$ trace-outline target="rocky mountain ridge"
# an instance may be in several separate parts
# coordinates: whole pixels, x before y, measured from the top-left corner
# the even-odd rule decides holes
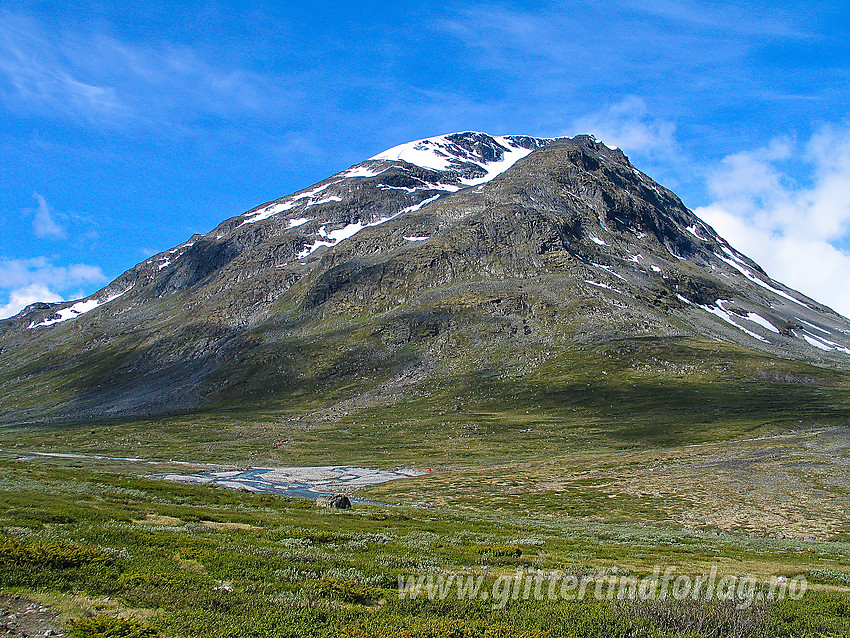
[[[420,381],[435,372],[504,364],[507,369],[529,370],[546,358],[580,344],[622,339],[695,337],[728,342],[758,352],[830,366],[850,367],[850,321],[773,279],[700,220],[672,193],[633,167],[625,155],[587,136],[551,139],[465,132],[421,140],[390,149],[297,193],[263,204],[134,267],[90,298],[71,303],[36,304],[0,324],[0,381],[9,390],[0,405],[3,420],[148,414],[213,405],[247,393],[273,393],[309,378],[369,379],[371,372]]]

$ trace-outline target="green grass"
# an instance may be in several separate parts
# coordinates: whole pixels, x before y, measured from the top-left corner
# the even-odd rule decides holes
[[[579,451],[636,449],[712,442],[850,423],[850,373],[784,360],[721,343],[676,339],[632,339],[541,357],[541,364],[532,371],[511,375],[494,365],[491,371],[436,371],[426,381],[371,398],[368,385],[352,382],[348,375],[329,375],[322,383],[309,381],[327,372],[321,365],[307,379],[290,372],[279,379],[280,386],[270,394],[230,402],[227,407],[188,414],[115,422],[8,425],[0,428],[0,448],[50,451],[260,465],[355,463],[392,467],[401,464],[453,466],[555,456]],[[247,365],[245,375],[262,373]],[[386,370],[377,380],[386,380],[391,375]],[[361,365],[355,353],[350,366]]]
[[[70,461],[4,461],[0,461],[0,562],[0,588],[57,603],[76,636],[247,636],[676,636],[680,638],[713,635],[794,636],[847,635],[850,630],[850,588],[836,584],[850,560],[850,543],[817,543],[814,554],[805,542],[727,535],[712,536],[668,528],[459,510],[359,505],[345,513],[317,508],[307,501],[145,479],[122,472],[92,471]],[[745,612],[713,604],[665,607],[659,602],[626,609],[618,601],[511,601],[501,610],[481,600],[400,599],[397,592],[398,577],[439,572],[484,574],[486,587],[517,569],[590,573],[599,571],[647,575],[654,565],[677,565],[682,573],[703,574],[710,563],[729,574],[812,574],[815,588],[801,600],[763,605]],[[734,633],[744,626],[756,627],[751,634]],[[709,625],[723,632],[707,634]]]
[[[87,618],[72,619],[68,621],[69,634],[70,638],[157,638],[158,632],[153,628],[137,621],[101,615]]]
[[[507,350],[481,353],[491,368],[438,368],[424,381],[375,394],[336,365],[344,353],[352,370],[365,363],[381,367],[369,347],[345,349],[349,335],[340,333],[337,353],[324,353],[316,370],[294,368],[276,378],[270,361],[246,362],[244,370],[266,393],[224,397],[220,409],[137,420],[6,425],[0,433],[0,588],[55,603],[78,636],[322,636],[381,637],[412,636],[760,636],[764,638],[849,635],[850,522],[841,504],[850,491],[843,468],[850,411],[850,377],[848,373],[762,355],[729,345],[680,339],[632,339],[549,354],[541,350],[534,369],[513,368]],[[715,565],[728,574],[806,576],[814,588],[802,600],[768,604],[743,613],[713,604],[622,608],[617,601],[513,601],[498,610],[485,601],[400,599],[395,588],[400,576],[453,572],[484,575],[486,588],[519,569],[589,574],[604,570],[646,576],[657,565],[677,565],[682,573],[703,574]],[[151,480],[138,475],[182,468],[169,460],[259,466],[327,464],[434,467],[436,472],[364,490],[373,499],[409,504],[395,507],[358,505],[347,514],[320,509],[305,501]],[[158,463],[66,458],[15,460],[35,452],[141,457]],[[41,386],[8,386],[35,392],[33,401],[62,388],[42,376]],[[421,353],[408,346],[399,348],[393,365],[416,359]],[[398,370],[392,367],[371,381],[384,383]]]

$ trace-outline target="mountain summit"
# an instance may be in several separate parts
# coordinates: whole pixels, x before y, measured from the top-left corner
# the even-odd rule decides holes
[[[767,359],[796,360],[834,367],[850,367],[850,321],[773,279],[684,206],[678,197],[632,166],[626,155],[587,136],[551,139],[466,132],[429,138],[394,147],[297,193],[263,204],[138,265],[89,298],[71,303],[35,304],[0,324],[0,416],[5,422],[159,414],[344,387],[344,395],[389,396],[400,387],[418,388],[432,381],[485,370],[519,377],[593,344],[658,340],[725,344]]]

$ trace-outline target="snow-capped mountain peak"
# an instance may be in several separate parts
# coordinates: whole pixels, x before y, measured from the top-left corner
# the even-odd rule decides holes
[[[505,353],[507,343],[518,353],[503,369],[535,370],[541,351],[570,361],[575,346],[611,341],[660,344],[688,338],[704,344],[734,344],[737,354],[752,350],[759,366],[786,358],[850,369],[850,321],[768,276],[757,264],[730,246],[671,192],[634,167],[623,153],[584,135],[554,140],[467,132],[437,136],[394,147],[305,188],[223,221],[213,230],[139,263],[95,295],[73,302],[34,305],[0,324],[0,370],[22,389],[20,403],[3,403],[7,418],[27,419],[44,414],[74,419],[185,410],[243,396],[246,382],[261,394],[303,382],[302,371],[315,370],[356,384],[390,364],[426,380],[438,368],[415,353],[427,353],[447,369],[494,368],[489,353]],[[56,383],[62,382],[33,409],[28,388]]]
[[[420,201],[429,198],[436,192],[451,193],[469,186],[480,185],[495,178],[533,151],[554,140],[524,136],[494,136],[478,132],[460,132],[418,140],[396,146],[352,167],[313,187],[254,209],[243,215],[241,225],[256,223],[285,212],[300,215],[307,208],[321,204],[344,201],[350,194],[350,180],[356,178],[372,179],[405,164],[444,174],[438,177],[431,175],[430,179],[417,179],[415,184],[378,184],[377,188],[402,190],[410,193],[421,190]],[[408,202],[402,208],[409,208],[415,202]]]
[[[535,138],[524,136],[493,136],[478,132],[461,132],[418,140],[396,146],[370,158],[373,161],[381,160],[396,161],[400,160],[423,168],[442,171],[463,171],[473,165],[483,169],[485,175],[462,177],[460,181],[467,186],[477,185],[491,180],[511,167],[515,162],[529,154],[533,150],[547,144],[551,139]]]

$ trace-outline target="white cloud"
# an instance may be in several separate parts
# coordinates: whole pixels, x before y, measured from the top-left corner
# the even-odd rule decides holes
[[[31,303],[38,301],[49,302],[64,300],[59,293],[104,283],[108,280],[99,267],[85,264],[74,264],[67,266],[57,266],[44,256],[30,259],[0,259],[0,290],[9,295],[9,302],[0,307],[0,318],[12,316]],[[76,292],[75,297],[85,296]]]
[[[635,96],[629,96],[601,111],[581,117],[572,123],[572,134],[592,134],[599,140],[611,146],[616,146],[629,153],[637,154],[649,158],[673,158],[678,155],[675,133],[675,124],[671,121],[650,117],[645,100]]]
[[[694,211],[738,248],[765,268],[771,276],[850,317],[850,252],[842,248],[850,230],[850,127],[826,126],[804,144],[787,139],[778,139],[758,150],[733,154],[725,158],[709,180],[709,190],[715,201],[708,205]],[[801,184],[781,167],[782,162],[791,158],[809,169],[806,180]]]
[[[0,319],[4,319],[15,315],[29,305],[36,302],[58,302],[63,301],[62,297],[52,292],[45,285],[35,283],[25,288],[14,290],[10,293],[10,300],[6,305],[0,306]]]
[[[50,236],[60,237],[65,237],[65,231],[53,218],[51,208],[43,196],[36,192],[34,195],[38,203],[38,207],[34,214],[33,223],[33,232],[37,237],[42,238]]]
[[[0,289],[14,289],[26,287],[34,283],[42,284],[47,287],[61,290],[74,286],[105,282],[106,278],[99,267],[85,264],[74,264],[67,266],[55,266],[45,256],[28,259],[0,259]]]

